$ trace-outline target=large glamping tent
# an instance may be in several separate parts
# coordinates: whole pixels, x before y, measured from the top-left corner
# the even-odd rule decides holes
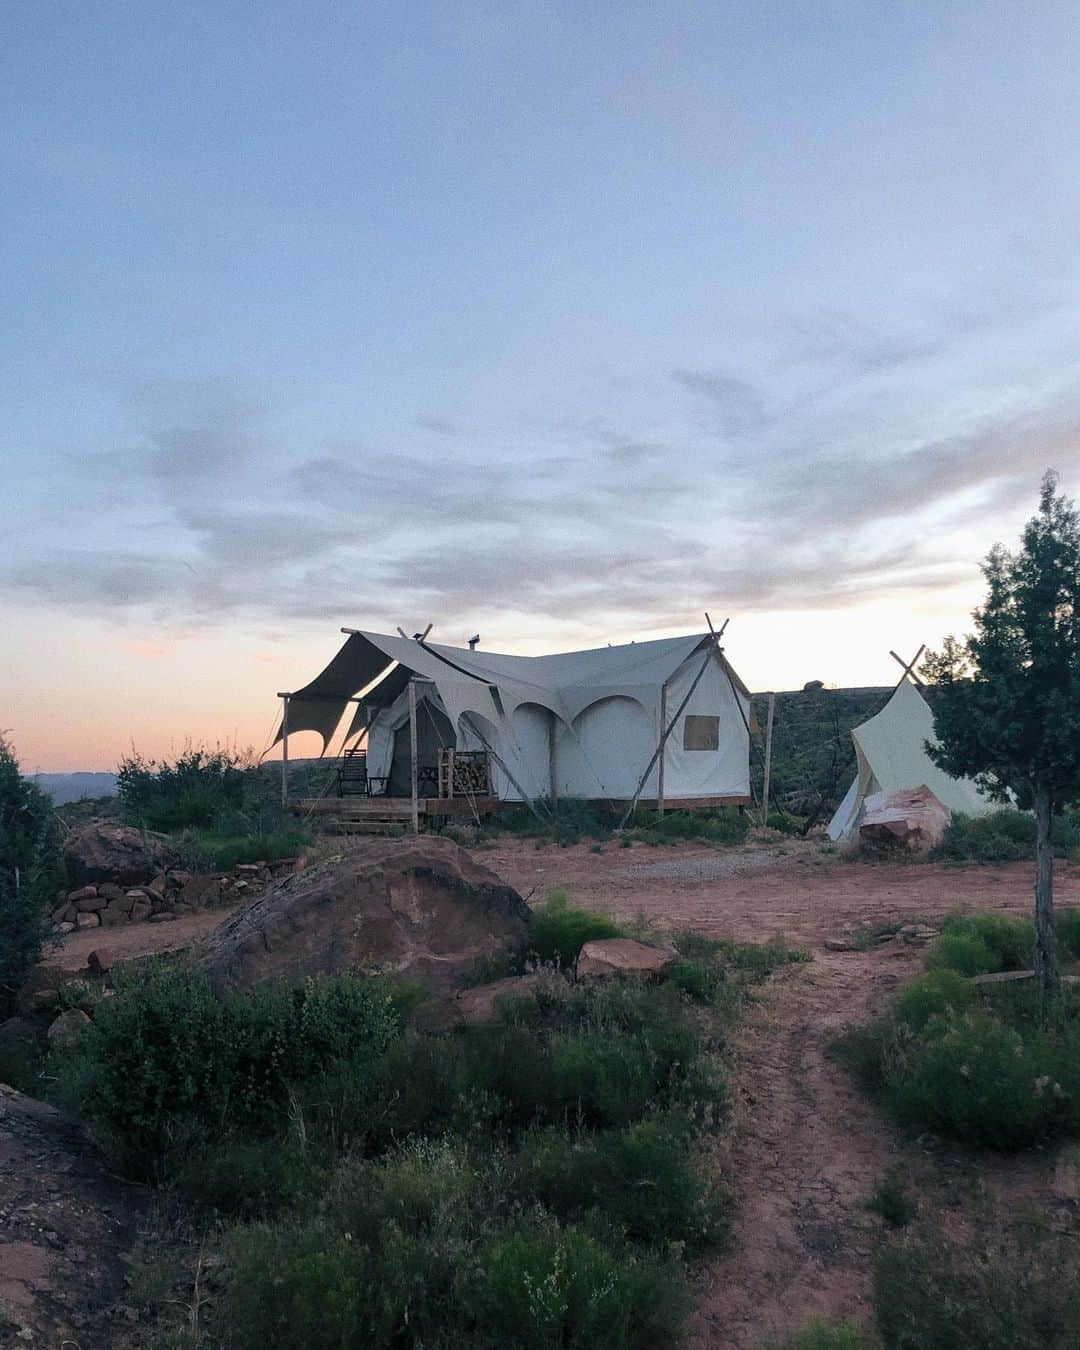
[[[976,817],[995,808],[971,780],[952,778],[932,762],[925,749],[926,742],[936,743],[932,710],[906,674],[881,712],[852,730],[857,769],[853,782],[826,830],[833,841],[849,839],[858,831],[866,797],[879,792],[889,793],[926,786],[949,809]]]
[[[366,743],[368,776],[390,795],[409,795],[413,734],[422,769],[448,750],[485,753],[490,762],[490,793],[503,801],[555,795],[621,801],[662,799],[671,805],[749,803],[749,694],[711,633],[534,657],[514,656],[362,631],[342,630],[350,636],[325,670],[301,690],[285,695],[284,715],[276,739],[301,730],[320,733],[325,749],[348,707],[355,709],[344,740]],[[410,726],[410,700],[417,706],[415,728]]]

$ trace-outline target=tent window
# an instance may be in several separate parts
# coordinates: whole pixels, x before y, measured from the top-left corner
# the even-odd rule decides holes
[[[719,747],[719,716],[687,715],[684,722],[683,749],[689,751],[716,751]]]

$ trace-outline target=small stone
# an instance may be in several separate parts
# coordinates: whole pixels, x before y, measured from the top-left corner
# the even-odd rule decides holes
[[[80,912],[77,917],[76,924],[79,929],[96,927],[100,926],[100,919],[98,913],[94,912]]]
[[[55,1019],[49,1027],[47,1034],[50,1047],[56,1049],[68,1049],[75,1045],[91,1024],[91,1020],[87,1014],[79,1009],[70,1009]]]
[[[96,898],[98,894],[97,885],[86,885],[68,893],[67,900],[72,903],[77,903],[83,900]]]
[[[254,876],[261,870],[264,865],[257,863],[252,864],[236,864],[234,871],[241,876]]]
[[[825,950],[836,952],[850,952],[856,950],[855,944],[847,938],[826,938],[823,943]]]
[[[157,923],[173,921],[178,917],[175,913],[164,911],[158,913],[149,915],[148,921],[152,923]]]
[[[65,921],[55,925],[53,931],[59,934],[65,934],[76,930],[76,923],[69,921]]]
[[[87,963],[93,974],[102,975],[108,972],[112,966],[112,959],[111,954],[107,948],[96,948],[87,956]]]
[[[150,894],[147,888],[138,887],[126,890],[124,898],[132,901],[149,898]]]

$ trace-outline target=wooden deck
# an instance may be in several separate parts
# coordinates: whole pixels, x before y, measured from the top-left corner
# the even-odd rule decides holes
[[[346,797],[300,798],[289,801],[289,808],[294,814],[328,816],[342,822],[397,822],[408,824],[411,819],[411,803],[410,798],[345,796]],[[472,817],[474,810],[480,815],[511,809],[521,804],[501,800],[495,797],[419,798],[418,811],[422,820],[431,817]]]

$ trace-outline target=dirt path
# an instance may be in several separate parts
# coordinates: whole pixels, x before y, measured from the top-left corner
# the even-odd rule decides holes
[[[75,1127],[51,1107],[0,1084],[0,1344],[4,1346],[92,1347],[117,1344],[121,1326],[138,1315],[126,1302],[129,1253],[137,1239],[146,1208],[145,1192],[109,1177],[101,1162],[90,1156]]]
[[[698,1350],[728,1347],[750,1350],[801,1326],[810,1317],[867,1319],[871,1258],[882,1231],[881,1221],[864,1208],[875,1183],[888,1168],[904,1163],[906,1170],[922,1166],[912,1145],[906,1145],[842,1070],[826,1059],[826,1042],[841,1028],[868,1015],[873,1004],[883,1002],[898,982],[919,969],[916,953],[888,953],[885,949],[872,953],[820,954],[809,964],[785,968],[768,984],[742,1024],[735,1045],[735,1140],[727,1162],[738,1202],[731,1254],[709,1267],[700,1281],[698,1322],[690,1343]]]

